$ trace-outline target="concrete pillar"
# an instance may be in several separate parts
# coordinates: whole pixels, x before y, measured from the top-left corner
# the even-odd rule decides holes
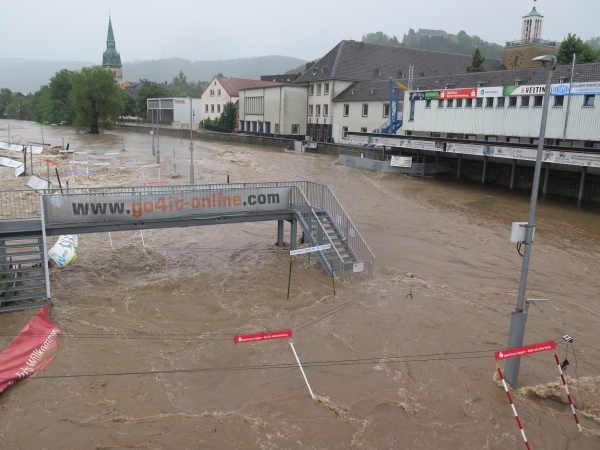
[[[278,220],[277,227],[277,246],[283,247],[284,225],[284,221],[282,220]]]
[[[582,201],[584,196],[585,180],[586,179],[587,167],[583,165],[582,169],[580,187],[578,199],[578,201]]]
[[[486,182],[487,169],[488,157],[486,156],[484,156],[483,163],[482,178],[481,180],[482,184],[485,184]]]
[[[462,165],[462,154],[459,154],[458,157],[458,161],[457,178],[461,179]]]
[[[290,250],[294,250],[296,249],[297,239],[297,219],[294,217],[291,222],[290,246]]]
[[[546,167],[545,168],[544,182],[543,185],[543,195],[546,195],[548,190],[549,181],[550,171],[550,163],[547,163]]]
[[[513,189],[515,185],[516,173],[516,168],[517,162],[514,158],[512,161],[511,176],[510,185],[510,189]]]

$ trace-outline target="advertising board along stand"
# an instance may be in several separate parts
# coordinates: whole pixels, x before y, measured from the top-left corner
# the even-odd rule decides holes
[[[574,408],[572,401],[556,351],[556,345],[554,341],[539,343],[526,346],[508,349],[495,352],[495,356],[497,363],[497,370],[506,393],[527,449],[532,450],[527,439],[520,419],[517,412],[511,395],[502,372],[499,361],[512,358],[531,355],[542,352],[552,350],[556,360],[561,378],[566,391],[570,406],[580,434],[582,431],[581,426]]]
[[[270,340],[284,339],[289,338],[289,343],[302,374],[312,399],[315,400],[315,396],[310,386],[300,361],[293,344],[292,334],[292,330],[283,330],[279,331],[275,331],[242,335],[236,335],[234,338],[234,344],[251,343],[262,342]]]

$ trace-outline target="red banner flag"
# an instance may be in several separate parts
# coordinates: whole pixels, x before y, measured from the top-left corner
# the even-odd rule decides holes
[[[47,358],[48,353],[56,347],[56,337],[60,330],[47,318],[48,302],[28,323],[15,339],[0,354],[0,392],[22,379],[33,375],[45,367],[54,357]]]
[[[445,90],[441,90],[439,98],[442,99],[472,99],[477,97],[477,91],[474,87],[470,89],[465,89]]]
[[[500,360],[512,358],[517,357],[526,356],[537,353],[549,350],[554,350],[556,346],[555,342],[549,340],[549,342],[534,344],[527,346],[508,349],[496,352],[495,353],[496,360]]]
[[[169,185],[170,183],[170,181],[166,180],[168,181],[158,181],[146,182],[145,181],[144,186],[152,186],[165,185]]]
[[[234,337],[234,344],[253,342],[257,342],[269,340],[288,338],[292,337],[292,330],[283,330],[279,331],[260,333],[255,334],[239,335]]]

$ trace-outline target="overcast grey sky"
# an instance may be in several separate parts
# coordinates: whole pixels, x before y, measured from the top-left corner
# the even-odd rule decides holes
[[[117,48],[124,62],[175,57],[197,60],[227,59],[269,55],[284,55],[308,60],[322,56],[342,39],[360,39],[365,33],[380,31],[401,38],[409,28],[441,29],[454,34],[462,29],[485,40],[503,44],[505,40],[520,39],[521,17],[531,11],[534,0],[418,0],[413,2],[386,0],[310,0],[299,1],[249,0],[199,1],[167,0],[114,1],[100,0],[1,0],[2,32],[0,55],[35,59],[91,61],[100,63],[105,46],[110,7]],[[600,0],[538,0],[537,9],[545,17],[543,38],[561,40],[570,32],[578,33],[584,40],[599,34]]]

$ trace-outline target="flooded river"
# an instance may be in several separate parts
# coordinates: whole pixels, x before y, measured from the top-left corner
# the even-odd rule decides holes
[[[377,257],[374,277],[335,283],[336,290],[314,257],[308,267],[306,255],[294,259],[290,298],[286,302],[290,249],[276,247],[277,224],[273,222],[144,231],[103,234],[80,235],[79,259],[72,267],[52,269],[53,320],[60,329],[57,356],[38,377],[20,383],[0,395],[0,438],[3,449],[297,449],[361,448],[368,449],[508,449],[525,447],[504,390],[498,382],[493,352],[506,346],[511,311],[515,307],[522,259],[509,239],[511,221],[526,221],[530,194],[449,179],[422,179],[339,166],[335,157],[218,142],[194,141],[196,183],[244,182],[306,180],[329,185]],[[567,374],[584,433],[579,435],[550,352],[521,359],[520,387],[513,399],[533,449],[600,449],[600,210],[594,205],[577,208],[572,200],[544,199],[540,203],[527,292],[528,298],[550,298],[550,303],[530,308],[525,343],[559,340],[566,333],[574,338],[573,349],[559,342],[559,359],[569,359]],[[127,185],[172,178],[174,148],[180,175],[173,183],[187,183],[189,159],[188,140],[160,137],[162,168],[135,168],[153,162],[151,135],[115,132],[98,136],[76,134],[72,129],[44,127],[44,140],[55,146],[68,143],[92,163],[106,160],[104,153],[125,149],[123,158],[138,161],[119,172],[116,162],[70,180],[70,186]],[[287,340],[233,345],[235,334],[293,328],[294,344],[317,400],[312,400]],[[31,310],[0,315],[0,346],[4,348],[35,312]],[[11,134],[22,141],[41,142],[40,125],[11,121]],[[25,179],[12,177],[12,169],[0,168],[1,189],[24,188]],[[62,177],[70,156],[56,155]],[[6,139],[6,122],[1,122],[0,140]],[[289,226],[286,222],[285,240],[289,242]]]

